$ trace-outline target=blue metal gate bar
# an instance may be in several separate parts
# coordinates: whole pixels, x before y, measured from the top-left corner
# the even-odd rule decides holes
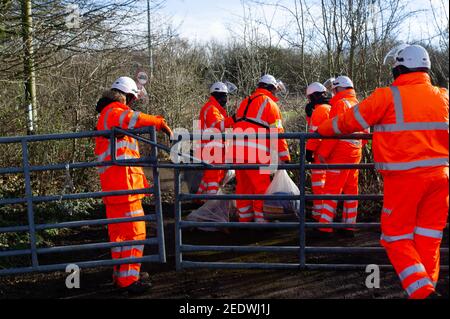
[[[67,228],[76,228],[86,226],[98,226],[102,225],[115,224],[129,222],[144,221],[153,222],[157,220],[155,214],[136,217],[120,218],[108,219],[104,219],[88,220],[80,221],[64,222],[52,224],[37,224],[35,227],[36,230],[58,229]],[[0,233],[23,232],[28,231],[28,226],[13,226],[9,227],[0,228]]]
[[[136,241],[126,241],[118,243],[114,242],[97,243],[76,245],[60,246],[44,248],[37,248],[37,254],[46,254],[68,252],[89,250],[104,249],[112,248],[117,247],[121,247],[135,245],[154,245],[158,244],[157,238],[149,238],[151,239]],[[21,250],[0,251],[0,257],[6,257],[19,256],[28,254],[32,250],[27,249]]]
[[[65,263],[59,264],[47,265],[43,265],[35,267],[28,267],[16,268],[4,269],[0,270],[0,276],[5,275],[21,274],[24,273],[41,272],[64,271],[68,265],[76,264],[79,268],[91,268],[113,266],[125,264],[136,263],[160,263],[160,257],[157,255],[151,255],[140,258],[127,258],[116,260],[102,260]]]
[[[33,142],[96,137],[100,136],[109,137],[114,145],[116,131],[86,132],[50,135],[0,138],[0,144],[22,143],[22,158],[23,166],[19,168],[0,168],[0,174],[25,174],[25,198],[18,198],[0,199],[0,205],[6,205],[23,203],[27,204],[28,225],[5,227],[0,227],[0,233],[23,232],[30,232],[30,249],[0,251],[0,257],[7,257],[31,255],[32,259],[31,267],[0,269],[0,275],[45,271],[64,270],[67,265],[76,263],[79,267],[94,267],[146,262],[166,262],[164,239],[159,172],[156,159],[157,151],[156,134],[153,126],[120,134],[150,134],[151,148],[152,156],[134,160],[95,162],[66,164],[55,164],[36,166],[30,166],[28,159],[28,143]],[[144,166],[153,167],[154,188],[135,190],[124,190],[108,192],[97,192],[42,196],[32,196],[30,172],[46,171],[105,166],[106,165],[115,165]],[[155,213],[147,216],[124,218],[89,220],[35,225],[34,218],[33,203],[93,198],[100,198],[106,196],[117,196],[129,194],[154,194],[155,200]],[[156,223],[157,231],[157,237],[141,241],[133,241],[117,243],[111,242],[41,248],[37,248],[36,241],[36,231],[48,229],[73,228],[87,226],[117,224],[132,221],[149,221]],[[139,258],[132,258],[116,260],[105,260],[76,262],[53,265],[39,265],[38,254],[59,253],[109,248],[126,246],[131,244],[158,245],[158,254],[146,256]]]
[[[181,187],[180,170],[201,170],[205,168],[195,164],[176,164],[175,179],[175,191],[176,197],[175,202],[176,266],[177,270],[188,268],[235,269],[273,269],[326,270],[356,270],[365,269],[367,265],[355,264],[306,264],[306,253],[312,254],[317,253],[328,254],[343,253],[350,254],[373,253],[386,253],[383,247],[306,247],[306,229],[317,228],[323,228],[324,224],[306,222],[305,209],[305,201],[318,199],[347,200],[383,200],[383,195],[377,194],[351,195],[317,195],[305,193],[306,169],[374,169],[375,164],[305,164],[305,147],[307,139],[324,138],[317,134],[305,133],[287,133],[279,135],[279,138],[294,139],[299,141],[300,147],[300,164],[286,164],[278,165],[278,169],[294,169],[300,171],[298,183],[301,195],[241,195],[237,194],[215,195],[202,195],[181,193]],[[257,223],[222,222],[197,222],[183,221],[181,214],[181,202],[195,199],[212,200],[227,200],[242,199],[263,200],[267,199],[288,200],[300,200],[299,222],[286,222],[261,224]],[[182,243],[182,229],[198,228],[265,229],[299,229],[299,246],[228,246],[206,245],[187,245]],[[276,253],[299,253],[299,263],[251,263],[237,262],[233,263],[219,262],[206,262],[183,260],[183,253],[201,252],[202,251],[253,253],[263,252]],[[381,223],[359,223],[355,224],[335,223],[326,224],[326,228],[334,228],[379,229]],[[257,170],[268,165],[250,164],[227,164],[213,165],[210,169],[216,170],[229,169],[250,169]],[[366,134],[362,135],[354,134],[354,135],[335,137],[327,137],[333,139],[372,139],[371,135]],[[222,134],[225,139],[240,138],[250,135],[238,134]],[[392,265],[379,265],[383,269],[393,269]],[[191,135],[191,140],[198,140],[199,136]],[[444,265],[440,269],[448,271],[448,265]],[[442,248],[441,253],[448,253],[448,249]]]
[[[201,245],[181,245],[181,252],[201,252],[205,251],[220,252],[240,252],[245,253],[252,252],[256,253],[261,252],[282,253],[286,252],[297,253],[302,246],[223,246]],[[385,249],[381,247],[305,247],[305,251],[309,253],[343,253],[350,254],[373,253],[385,253]],[[440,253],[449,253],[449,248],[442,248]]]

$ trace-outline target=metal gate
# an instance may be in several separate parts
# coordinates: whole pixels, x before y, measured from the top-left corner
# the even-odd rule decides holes
[[[306,222],[305,205],[306,200],[324,199],[341,200],[382,200],[384,195],[378,194],[352,195],[320,195],[306,194],[305,190],[306,170],[315,169],[327,170],[332,169],[348,169],[352,168],[365,169],[373,169],[375,164],[336,164],[332,165],[324,164],[305,164],[305,147],[307,139],[323,139],[323,137],[313,133],[284,133],[277,137],[298,141],[300,148],[300,158],[298,163],[279,165],[279,169],[299,170],[298,186],[300,191],[300,195],[283,196],[277,195],[194,195],[181,192],[181,170],[200,170],[205,168],[200,164],[183,164],[175,166],[175,191],[176,195],[175,206],[176,230],[176,266],[178,270],[188,268],[246,269],[288,269],[311,270],[352,270],[365,269],[367,265],[362,263],[358,264],[330,264],[308,263],[307,254],[317,253],[328,254],[344,253],[349,254],[361,254],[384,253],[384,249],[380,246],[376,247],[307,247],[306,242],[306,229],[323,227],[323,224]],[[227,200],[240,199],[265,200],[269,199],[292,200],[300,200],[299,222],[259,223],[246,223],[232,222],[228,223],[208,222],[195,222],[182,220],[182,202],[196,199],[206,199]],[[189,245],[183,243],[183,229],[194,228],[196,227],[263,229],[291,229],[298,230],[299,246],[243,246]],[[250,263],[238,262],[232,263],[195,261],[185,260],[183,253],[202,252],[222,252],[255,253],[265,252],[270,253],[295,253],[299,255],[297,261],[292,263]],[[325,227],[334,228],[379,229],[380,223],[360,223],[356,224],[330,223]],[[232,169],[236,170],[249,169],[253,170],[260,169],[261,165],[243,164],[212,165],[209,169]],[[353,135],[334,137],[325,137],[329,139],[372,139],[372,134],[353,134]],[[243,134],[223,134],[223,138],[229,140],[247,138],[253,138]],[[378,265],[382,269],[392,269],[392,265]],[[199,140],[198,136],[190,135],[192,141]],[[448,254],[448,248],[442,248],[440,252]],[[443,265],[442,270],[448,270],[448,265]]]
[[[31,257],[31,264],[26,267],[0,269],[0,275],[35,272],[64,270],[69,265],[74,264],[81,268],[117,265],[131,263],[146,263],[153,262],[166,263],[159,171],[157,164],[157,148],[155,131],[153,127],[148,127],[140,130],[124,131],[116,128],[110,131],[86,132],[63,134],[17,137],[0,137],[0,144],[20,144],[22,152],[22,167],[8,168],[0,168],[0,175],[9,174],[23,174],[25,182],[25,196],[21,198],[0,198],[0,205],[26,204],[27,210],[27,225],[6,227],[0,227],[0,233],[12,233],[25,232],[29,234],[29,245],[28,249],[12,250],[0,250],[0,257],[27,256]],[[47,196],[34,196],[31,181],[31,172],[37,172],[92,168],[107,165],[119,165],[152,167],[153,187],[148,189],[115,191],[109,192],[95,192],[72,194],[59,194]],[[29,156],[29,144],[37,142],[99,137],[102,136],[110,138],[111,151],[115,149],[117,134],[131,136],[151,146],[150,156],[135,160],[117,160],[115,152],[111,152],[113,160],[102,162],[89,162],[53,164],[38,166],[30,165]],[[35,224],[35,211],[34,207],[35,203],[93,198],[100,198],[104,196],[116,196],[130,194],[153,194],[155,205],[155,212],[141,217],[109,219],[83,220],[57,223]],[[114,224],[133,221],[144,221],[156,224],[156,237],[140,241],[110,242],[52,247],[38,247],[36,237],[37,231],[56,229]],[[41,255],[67,252],[106,249],[131,245],[148,245],[157,247],[157,254],[144,256],[140,258],[132,258],[116,260],[102,260],[74,261],[65,263],[40,265],[39,259]],[[144,138],[141,134],[149,134],[150,138]]]

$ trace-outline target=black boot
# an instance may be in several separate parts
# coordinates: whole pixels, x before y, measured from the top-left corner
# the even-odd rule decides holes
[[[123,291],[128,292],[128,294],[135,295],[143,294],[151,289],[152,285],[150,282],[146,282],[139,280],[128,286],[123,288],[122,287]]]
[[[442,295],[441,295],[435,291],[436,292],[433,292],[429,295],[428,296],[426,299],[443,299]]]

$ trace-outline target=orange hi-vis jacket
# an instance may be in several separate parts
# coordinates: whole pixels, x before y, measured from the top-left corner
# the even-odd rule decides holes
[[[308,121],[308,133],[312,133],[316,132],[319,126],[325,121],[329,118],[331,106],[327,104],[319,104],[321,105],[316,105],[311,117],[307,119]],[[309,139],[306,144],[306,149],[315,152],[319,147],[322,141],[321,139]]]
[[[110,130],[114,127],[119,127],[123,129],[133,129],[148,126],[155,126],[158,131],[164,121],[163,117],[149,115],[134,111],[127,106],[118,102],[113,102],[102,110],[98,120],[97,127],[97,131]],[[149,186],[142,167],[120,166],[115,165],[100,167],[98,171],[100,176],[102,191],[132,190],[148,188]],[[140,158],[139,146],[137,140],[129,136],[125,136],[120,138],[116,138],[116,160],[136,159]],[[95,152],[99,162],[108,161],[112,160],[111,153],[110,139],[105,137],[98,137],[94,139],[96,143]],[[108,196],[103,198],[104,204],[116,204],[130,202],[141,199],[146,196],[144,194],[132,195]]]
[[[361,140],[329,140],[323,140],[320,146],[317,150],[318,154],[325,159],[329,158],[332,154],[335,159],[340,158],[339,153],[344,157],[349,154],[361,153],[362,145],[363,145]],[[343,113],[350,109],[359,102],[356,97],[356,92],[352,89],[348,89],[338,93],[330,100],[331,107],[329,115],[330,120],[338,115]]]
[[[228,116],[226,111],[212,95],[207,103],[201,108],[199,119],[200,129],[203,134],[212,133],[225,132],[225,129],[233,126],[234,122],[232,118]],[[201,146],[199,148],[197,142],[196,146],[196,152],[202,152],[204,147],[210,148],[207,154],[211,154],[212,150],[216,156],[220,151],[220,154],[224,154],[224,145],[222,139],[215,138],[210,140],[203,140],[200,142]],[[196,153],[196,157],[205,161],[220,164],[223,160],[223,155],[221,161],[210,160],[206,158],[202,158],[203,153]]]
[[[250,96],[244,99],[241,103],[236,114],[236,122],[233,126],[233,132],[237,134],[252,131],[255,133],[261,133],[266,134],[274,130],[278,134],[284,133],[284,129],[282,125],[282,118],[280,110],[277,104],[278,100],[271,92],[265,89],[259,88]],[[234,158],[240,162],[249,163],[270,164],[270,153],[276,151],[279,159],[283,161],[290,161],[290,155],[287,143],[285,139],[280,139],[271,142],[268,138],[249,139],[246,141],[238,138],[234,143]],[[265,154],[263,159],[257,154]]]
[[[226,111],[213,96],[211,96],[209,100],[202,108],[200,112],[200,117],[199,117],[201,129],[204,130],[215,128],[221,132],[224,132],[226,128],[232,127],[234,123],[233,119],[230,116],[229,118]],[[206,143],[209,141],[205,141]]]
[[[320,126],[318,132],[323,135],[346,134],[364,129],[374,125],[373,144],[374,161],[377,169],[384,174],[431,167],[444,166],[449,166],[449,98],[447,90],[433,86],[428,74],[421,72],[415,72],[402,75],[395,80],[391,87],[379,88],[359,105],[331,120],[327,121]]]

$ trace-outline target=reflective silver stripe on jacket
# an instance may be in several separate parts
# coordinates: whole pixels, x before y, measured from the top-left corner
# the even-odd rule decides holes
[[[223,120],[219,120],[213,123],[209,128],[212,129],[210,128],[215,128],[216,125],[220,123],[220,130],[222,133],[225,129],[225,119],[221,119]]]
[[[394,86],[392,86],[390,87],[393,97],[394,101],[394,105],[396,117],[396,122],[397,124],[404,123],[404,119],[403,106],[401,95],[398,87]]]
[[[362,116],[359,110],[359,104],[352,108],[354,115],[354,116],[356,120],[360,125],[363,129],[367,129],[369,126],[369,125]]]
[[[263,113],[269,101],[269,100],[267,97],[260,106],[260,107],[257,114],[256,119],[257,120],[261,120]]]
[[[137,124],[138,119],[141,113],[142,112],[133,112],[133,114],[130,120],[129,124],[128,129],[134,129],[136,124]]]
[[[102,174],[106,172],[108,169],[112,167],[113,166],[105,166],[103,167],[97,168],[97,170],[98,174]]]
[[[120,116],[119,121],[119,126],[122,128],[126,129],[127,128],[123,126],[124,121],[126,116],[132,111],[128,110],[125,110],[127,111],[123,111]]]
[[[125,141],[121,141],[116,144],[116,149],[125,148],[127,148],[134,151],[139,151],[138,144],[134,142]]]
[[[116,144],[116,150],[121,148],[125,148],[125,147],[135,151],[139,151],[138,145],[139,144],[130,142],[124,141],[122,141]],[[108,156],[111,156],[111,152],[110,147],[108,144],[108,148],[106,151],[99,155],[97,157],[98,162],[102,162],[105,161]],[[122,155],[121,156],[117,156],[116,159],[129,159],[140,158],[138,157]]]
[[[341,140],[348,143],[349,143],[356,146],[362,146],[362,144],[361,140],[345,139]]]
[[[342,134],[338,127],[338,117],[334,117],[336,118],[333,118],[332,122],[334,133],[338,135],[341,134]]]
[[[449,122],[415,122],[413,123],[389,124],[374,125],[374,132],[397,132],[412,131],[435,130],[449,130]]]
[[[402,240],[412,240],[414,239],[414,235],[413,233],[409,233],[407,234],[395,236],[388,236],[384,234],[381,235],[381,240],[383,240],[387,242],[394,242]]]
[[[108,109],[104,117],[104,130],[107,130],[111,129],[109,128],[107,123],[110,112],[111,114],[112,109]]]
[[[442,239],[443,237],[443,232],[441,231],[431,229],[420,227],[416,227],[415,231],[415,235],[416,234],[426,237],[438,239]]]
[[[314,187],[318,187],[326,185],[325,184],[325,182],[323,181],[319,182],[312,182],[312,186]]]
[[[125,213],[125,216],[128,217],[133,217],[140,216],[144,215],[144,211],[142,210],[136,210],[138,211],[129,212]]]
[[[105,161],[106,158],[111,155],[111,151],[109,147],[108,148],[106,151],[101,154],[97,156],[97,160],[98,162],[102,162]]]
[[[408,277],[416,273],[424,272],[427,273],[423,264],[415,264],[415,265],[408,267],[402,271],[399,275],[400,280],[402,281]]]
[[[392,209],[383,208],[382,212],[388,214],[389,216],[392,212]]]
[[[116,156],[116,160],[125,160],[134,159],[138,159],[141,157],[132,155],[125,154],[124,155]]]
[[[415,161],[408,162],[402,163],[375,163],[375,165],[376,169],[381,170],[396,170],[400,171],[405,170],[409,170],[414,168],[423,167],[444,166],[448,166],[449,164],[449,159],[447,158],[439,158],[435,159],[431,159]]]
[[[203,130],[208,129],[206,122],[207,120],[207,116],[209,111],[213,106],[214,105],[209,105],[205,110],[205,112],[203,114]]]

